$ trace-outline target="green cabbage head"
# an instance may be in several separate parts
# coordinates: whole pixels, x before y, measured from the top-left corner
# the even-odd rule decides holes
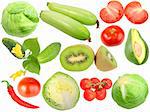
[[[136,107],[145,102],[145,100],[148,94],[148,86],[145,80],[140,76],[136,74],[127,74],[125,75],[124,75],[117,80],[113,86],[112,91],[112,96],[115,102],[122,107],[129,109]]]
[[[2,17],[2,25],[4,29],[6,32],[7,33],[14,36],[20,37],[24,37],[32,33],[35,29],[37,25],[37,24],[39,21],[38,15],[36,11],[33,6],[32,6],[29,4],[25,2],[14,2],[9,4],[8,5],[5,9],[4,9]]]

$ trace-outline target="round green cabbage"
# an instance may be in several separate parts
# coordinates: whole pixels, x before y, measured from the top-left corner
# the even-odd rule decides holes
[[[140,76],[136,74],[128,74],[124,75],[117,80],[113,86],[112,91],[112,96],[115,102],[122,107],[129,109],[136,107],[143,103],[144,103],[145,100],[148,94],[148,86],[145,80]]]
[[[32,33],[35,29],[37,25],[37,24],[39,21],[38,15],[36,11],[33,6],[32,6],[29,4],[25,2],[15,2],[8,4],[8,6],[4,9],[2,17],[2,25],[7,34],[8,34],[19,37],[23,37],[28,35]]]

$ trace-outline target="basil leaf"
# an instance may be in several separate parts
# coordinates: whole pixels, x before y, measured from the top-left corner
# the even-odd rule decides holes
[[[29,70],[28,71],[33,73],[40,74],[40,65],[36,58],[32,57],[34,56],[29,56],[28,59],[23,62],[23,66],[25,70]]]
[[[23,46],[25,50],[29,49],[32,53],[32,56],[36,56],[35,57],[39,54],[40,50],[40,46],[38,42],[37,38],[30,38],[32,39],[28,39],[24,41]]]

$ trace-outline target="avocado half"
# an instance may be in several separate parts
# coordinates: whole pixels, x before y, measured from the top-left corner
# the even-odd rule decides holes
[[[131,29],[129,32],[127,41],[125,47],[125,54],[128,60],[133,63],[139,65],[143,64],[147,61],[149,54],[149,50],[147,45],[146,42],[145,42],[137,29]]]

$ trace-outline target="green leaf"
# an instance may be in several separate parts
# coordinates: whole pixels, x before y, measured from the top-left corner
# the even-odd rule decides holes
[[[56,57],[59,53],[60,52],[61,44],[59,42],[55,42],[51,44],[44,49],[37,57],[38,60],[40,64],[42,64],[50,61],[56,58]]]
[[[23,62],[23,66],[25,70],[29,70],[28,71],[33,73],[40,74],[40,65],[36,58],[32,56],[29,56],[28,59]]]
[[[39,54],[40,50],[40,48],[37,38],[30,38],[32,39],[28,39],[24,41],[23,45],[24,49],[28,50],[26,49],[28,49],[32,52],[32,56],[36,56],[35,57]]]

